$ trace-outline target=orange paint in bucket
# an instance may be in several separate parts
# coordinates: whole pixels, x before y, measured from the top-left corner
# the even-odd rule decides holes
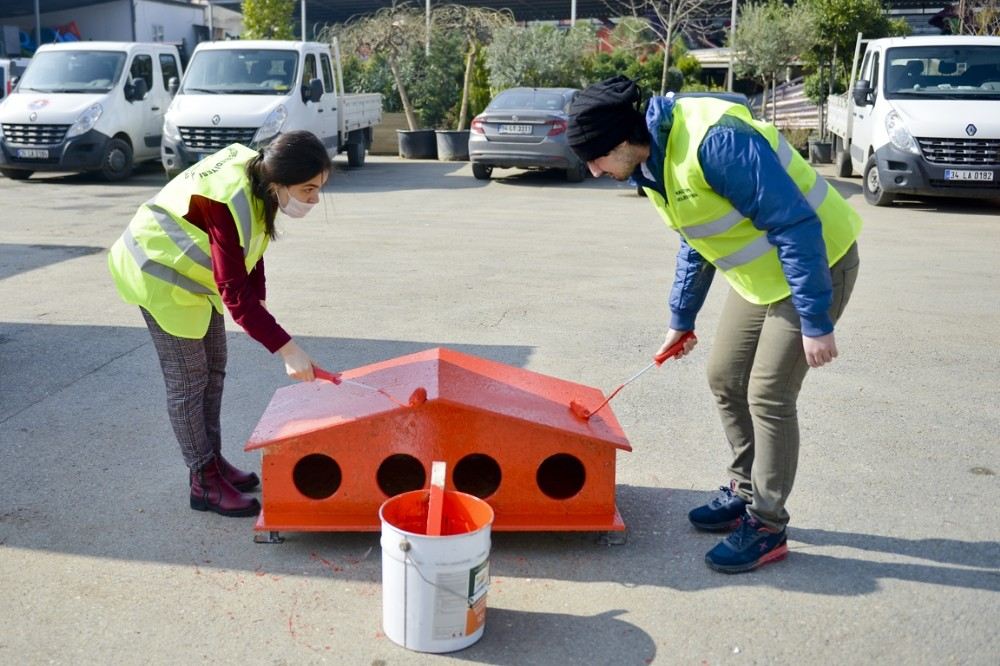
[[[383,625],[387,637],[406,648],[423,652],[450,652],[468,647],[481,638],[485,623],[486,599],[489,583],[489,562],[490,536],[494,515],[488,503],[474,496],[454,491],[444,491],[440,536],[429,536],[427,532],[430,498],[430,490],[417,490],[395,496],[383,503],[379,511],[382,527],[383,599]]]

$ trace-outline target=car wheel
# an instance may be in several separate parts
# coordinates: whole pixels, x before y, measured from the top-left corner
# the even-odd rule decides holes
[[[112,182],[124,180],[131,175],[133,168],[133,153],[130,145],[124,140],[117,138],[112,138],[107,145],[101,163],[100,172],[105,181]]]
[[[0,175],[12,180],[27,180],[33,173],[33,171],[16,169],[0,169]]]
[[[566,180],[569,182],[576,183],[581,182],[585,179],[588,170],[586,164],[581,161],[579,164],[566,170]]]
[[[888,206],[893,202],[894,196],[885,192],[881,185],[876,158],[873,154],[868,160],[866,164],[863,176],[864,182],[863,186],[864,196],[868,203],[875,206]]]
[[[839,177],[846,178],[853,176],[853,169],[850,157],[849,150],[845,149],[846,150],[838,151],[836,160],[837,174]]]
[[[489,180],[491,176],[493,168],[484,164],[476,163],[471,164],[474,177],[479,180]]]
[[[366,151],[365,144],[360,142],[356,143],[351,143],[347,145],[348,167],[361,167],[365,165]]]

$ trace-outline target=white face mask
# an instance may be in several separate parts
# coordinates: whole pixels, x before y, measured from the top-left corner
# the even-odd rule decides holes
[[[303,202],[295,198],[286,187],[285,189],[287,198],[287,202],[283,205],[279,202],[279,207],[282,212],[289,217],[294,218],[303,218],[311,211],[315,204],[311,203]]]

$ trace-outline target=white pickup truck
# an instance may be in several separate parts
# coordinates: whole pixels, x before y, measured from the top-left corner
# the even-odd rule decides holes
[[[1000,37],[944,36],[921,36],[868,40],[858,81],[853,81],[862,42],[860,34],[851,79],[851,93],[828,99],[827,128],[834,136],[839,175],[846,177],[858,173],[862,175],[864,198],[874,206],[890,205],[898,194],[907,194],[1000,199]]]
[[[382,120],[381,94],[344,94],[339,50],[323,43],[291,41],[248,40],[200,43],[194,51],[185,75],[164,119],[161,159],[168,176],[172,177],[203,157],[235,142],[256,148],[264,145],[282,131],[309,130],[322,140],[331,156],[347,151],[349,167],[361,167],[371,143],[373,127]]]

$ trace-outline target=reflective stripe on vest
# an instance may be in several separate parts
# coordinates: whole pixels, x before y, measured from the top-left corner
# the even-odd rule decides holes
[[[181,251],[181,254],[207,270],[212,270],[211,257],[202,250],[191,236],[186,233],[172,216],[163,208],[154,204],[152,200],[145,205],[152,214],[153,218],[164,232]]]
[[[154,261],[148,257],[136,241],[130,229],[126,229],[122,237],[123,242],[135,260],[140,270],[159,279],[197,294],[214,295],[214,291],[181,274],[172,268]]]

